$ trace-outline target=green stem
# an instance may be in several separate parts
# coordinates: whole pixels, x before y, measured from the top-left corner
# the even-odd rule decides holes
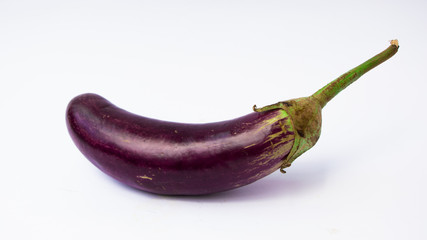
[[[356,81],[360,77],[367,72],[385,61],[394,55],[398,50],[399,46],[397,40],[390,41],[391,45],[386,49],[380,53],[342,75],[325,86],[312,95],[313,98],[317,99],[322,108],[334,97],[340,92],[352,83]]]

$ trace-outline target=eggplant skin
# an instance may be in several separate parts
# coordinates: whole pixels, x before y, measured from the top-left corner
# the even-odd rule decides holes
[[[231,120],[212,123],[195,124],[179,123],[158,120],[137,115],[118,108],[101,96],[91,93],[86,93],[78,96],[71,100],[66,111],[66,122],[69,133],[73,141],[86,158],[106,174],[125,184],[135,188],[157,194],[172,195],[198,195],[214,193],[232,189],[246,185],[266,176],[280,168],[283,161],[288,155],[294,144],[295,134],[290,117],[283,109],[261,112],[253,112],[241,117]]]

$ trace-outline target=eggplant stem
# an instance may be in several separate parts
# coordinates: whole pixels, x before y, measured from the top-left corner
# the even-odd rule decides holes
[[[322,88],[310,96],[318,101],[322,108],[334,97],[340,92],[367,72],[390,58],[397,52],[399,47],[398,40],[391,40],[390,43],[391,44],[388,48],[356,67],[345,73]]]

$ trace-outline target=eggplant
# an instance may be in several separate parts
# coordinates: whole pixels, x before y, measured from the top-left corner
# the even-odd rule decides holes
[[[392,40],[390,47],[344,74],[310,96],[280,102],[260,108],[253,106],[253,112],[235,119],[212,123],[195,124],[170,122],[141,116],[121,109],[99,95],[92,93],[83,94],[73,98],[67,106],[66,115],[66,124],[70,135],[75,144],[85,157],[106,174],[127,185],[151,193],[167,195],[199,195],[220,192],[244,186],[260,179],[278,170],[282,171],[291,165],[296,158],[315,145],[321,134],[321,110],[332,98],[362,75],[391,57],[396,53],[399,47],[397,40]]]

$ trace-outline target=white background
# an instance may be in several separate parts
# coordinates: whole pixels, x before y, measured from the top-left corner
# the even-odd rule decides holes
[[[307,239],[427,239],[427,209],[426,116],[427,3],[421,0],[395,1],[232,1],[142,1],[120,0],[34,1],[0,0],[0,193],[0,239]],[[177,197],[159,196],[131,189],[103,174],[84,158],[72,142],[65,127],[65,111],[67,104],[73,97],[86,92],[98,93],[118,106],[138,114],[166,120],[184,122],[209,122],[230,119],[249,113],[253,104],[261,106],[296,97],[307,96],[346,71],[386,48],[394,37],[399,39],[401,48],[394,57],[367,74],[329,103],[323,112],[322,136],[315,147],[296,160],[286,175],[277,172],[246,187],[223,193],[198,197]]]

